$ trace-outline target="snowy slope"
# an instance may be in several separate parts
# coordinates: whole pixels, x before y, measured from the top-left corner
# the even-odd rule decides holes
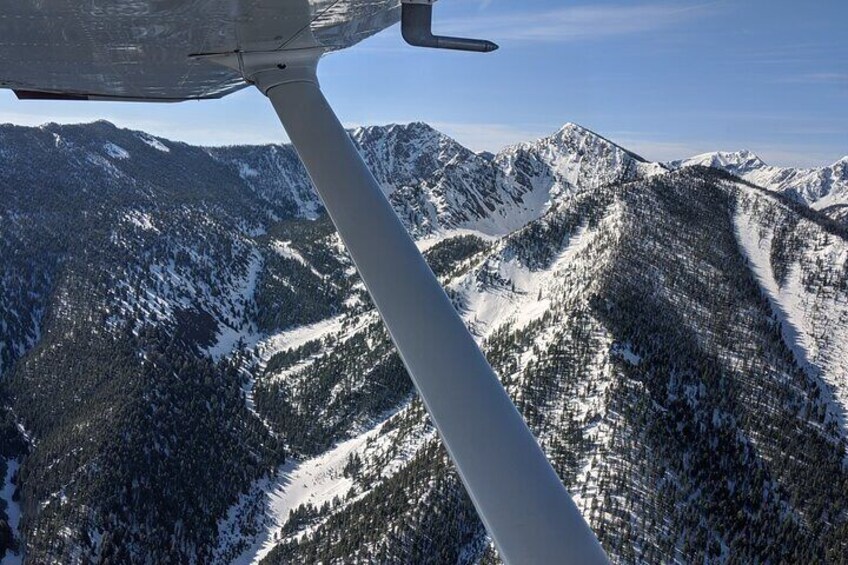
[[[521,187],[522,199],[510,212],[516,224],[533,220],[549,209],[556,201],[586,189],[592,189],[613,183],[651,177],[666,172],[665,166],[655,163],[651,163],[587,129],[569,122],[552,135],[532,143],[525,143],[506,148],[493,159],[510,183]],[[522,226],[513,224],[513,230]]]
[[[661,165],[649,162],[591,131],[570,122],[553,134],[538,141],[506,148],[495,156],[476,154],[462,147],[455,141],[425,124],[414,123],[404,126],[371,127],[354,130],[351,135],[401,217],[413,234],[420,237],[460,229],[473,230],[486,235],[505,235],[540,217],[555,202],[579,192],[618,182],[662,174],[666,169]]]
[[[844,285],[848,271],[848,242],[838,235],[833,234],[814,221],[793,219],[785,206],[753,190],[743,188],[739,207],[734,218],[735,231],[740,247],[780,320],[784,339],[793,352],[799,365],[816,377],[824,380],[833,392],[836,412],[840,417],[844,428],[848,411],[848,289]]]
[[[784,284],[780,268],[772,268],[753,222],[775,221],[775,211],[745,212],[745,198],[757,198],[778,205],[768,195],[699,171],[645,176],[646,180],[576,191],[555,201],[542,217],[461,259],[444,279],[448,291],[590,522],[618,561],[661,561],[677,551],[696,559],[751,550],[764,525],[745,517],[748,534],[738,534],[726,525],[745,513],[749,494],[728,497],[726,489],[768,494],[769,514],[790,503],[780,489],[799,487],[790,477],[808,448],[797,437],[845,435],[831,424],[839,418],[839,387],[844,298],[838,288],[844,242],[832,234],[828,242],[816,222],[800,220],[795,240],[817,233]],[[357,473],[330,481],[308,479],[309,473],[326,476],[314,466],[374,432],[370,428],[304,463],[306,492],[269,492],[286,508],[339,488],[356,492],[354,503],[339,505],[281,526],[279,513],[273,513],[272,528],[280,528],[276,547],[266,554],[267,563],[286,563],[313,556],[325,562],[414,560],[435,550],[449,562],[472,563],[495,557],[482,526],[467,516],[468,503],[439,446],[419,432],[402,441],[388,441],[381,457],[355,447]],[[426,421],[415,401],[393,419],[392,430],[421,429]],[[819,289],[804,296],[799,276],[812,273],[826,258],[834,270],[817,273]],[[400,472],[380,475],[390,453],[406,453]],[[282,374],[297,390],[310,372],[299,364],[297,372]],[[799,221],[793,210],[780,203],[785,226]],[[821,470],[807,469],[807,477],[843,472],[824,464]],[[726,522],[711,509],[734,506]],[[761,286],[745,286],[748,265]],[[820,369],[796,374],[807,358]],[[715,466],[718,483],[697,472]],[[684,541],[702,538],[715,540],[708,548]],[[766,483],[747,484],[758,473],[767,473]],[[770,330],[773,318],[784,322],[782,333]],[[760,301],[772,291],[776,298],[771,308]],[[770,543],[768,552],[775,554],[788,546]],[[810,420],[795,411],[806,402]],[[361,329],[351,328],[344,339],[350,342]],[[802,401],[796,398],[801,390],[811,391]],[[818,329],[827,325],[834,339]],[[787,240],[784,232],[772,239]]]

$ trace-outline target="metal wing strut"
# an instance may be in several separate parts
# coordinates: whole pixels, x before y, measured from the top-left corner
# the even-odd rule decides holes
[[[580,564],[607,563],[606,555],[434,275],[394,211],[321,92],[315,73],[317,57],[299,56],[269,66],[261,53],[253,70],[247,56],[240,63],[250,74],[247,78],[268,96],[322,199],[373,300],[481,518],[506,562],[515,565],[571,563]]]

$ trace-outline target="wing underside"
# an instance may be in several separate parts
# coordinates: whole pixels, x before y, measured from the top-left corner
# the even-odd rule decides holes
[[[144,100],[173,101],[222,97],[247,85],[239,72],[216,65],[196,55],[319,47],[328,52],[346,48],[399,21],[400,0],[134,0],[118,2],[111,0],[16,0],[0,0],[0,87],[15,90],[21,98]]]

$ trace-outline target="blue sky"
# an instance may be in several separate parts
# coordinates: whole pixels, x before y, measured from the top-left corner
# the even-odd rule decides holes
[[[343,122],[349,126],[420,120],[430,123],[473,149],[495,151],[508,144],[540,137],[568,122],[580,123],[653,160],[668,160],[713,150],[751,149],[773,165],[817,166],[831,163],[848,153],[848,1],[840,0],[611,1],[519,0],[442,0],[436,4],[436,31],[482,37],[499,42],[501,50],[485,55],[414,49],[403,44],[397,26],[347,51],[326,57],[320,68],[321,83]],[[276,116],[262,96],[250,89],[219,101],[191,102],[173,105],[100,103],[17,102],[9,91],[0,93],[0,121],[35,125],[46,121],[75,122],[106,118],[122,126],[142,129],[165,137],[203,144],[261,143],[286,140]]]

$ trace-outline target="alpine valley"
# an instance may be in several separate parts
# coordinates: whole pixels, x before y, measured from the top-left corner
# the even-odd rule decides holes
[[[291,146],[195,147],[100,122],[84,125],[0,126],[0,555],[6,563],[499,563],[497,552],[484,530],[342,245]],[[614,563],[848,562],[848,157],[822,170],[769,167],[752,153],[716,153],[667,164],[647,161],[581,126],[569,124],[548,138],[503,149],[498,155],[476,154],[423,123],[353,129],[352,138],[475,336]]]

